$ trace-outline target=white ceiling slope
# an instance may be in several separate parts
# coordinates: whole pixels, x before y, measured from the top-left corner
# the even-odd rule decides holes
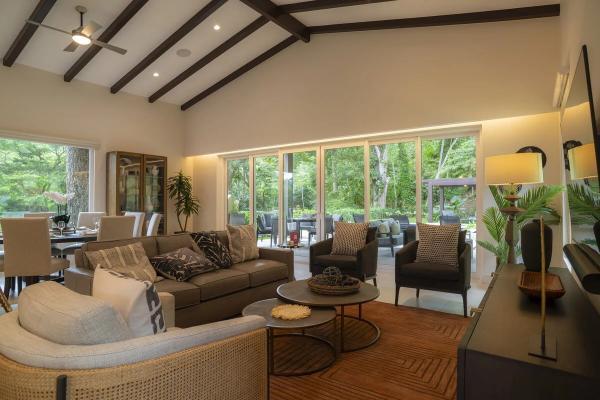
[[[108,87],[115,83],[166,38],[209,2],[208,0],[150,0],[109,43],[128,49],[127,54],[122,56],[104,49],[77,75],[77,79]],[[203,56],[258,17],[257,13],[237,0],[230,0],[215,12],[132,81],[122,90],[131,94],[148,97]],[[307,26],[461,13],[552,4],[560,1],[554,0],[398,0],[388,2],[299,13],[293,15]],[[272,23],[268,23],[161,98],[165,103],[182,104],[220,80],[244,64],[289,36],[287,32]],[[86,49],[81,47],[73,53],[61,51],[69,42],[69,38],[63,34],[39,28],[18,58],[17,63],[63,75],[83,53]],[[88,8],[86,18],[95,20],[106,28],[128,4],[130,0],[60,0],[54,6],[43,22],[70,31],[79,25],[78,16],[74,9],[77,4]],[[4,55],[36,5],[38,0],[0,0],[0,55]],[[183,48],[191,50],[191,56],[183,58],[176,55],[176,51]],[[301,2],[305,0],[273,0],[278,5]],[[222,29],[216,31],[212,28],[217,23]],[[310,44],[299,43],[294,46],[310,46]],[[159,72],[159,77],[153,77],[153,72]]]

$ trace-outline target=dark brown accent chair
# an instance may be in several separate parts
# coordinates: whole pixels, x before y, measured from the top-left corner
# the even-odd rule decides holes
[[[361,250],[359,250],[356,256],[338,255],[331,254],[333,242],[333,238],[327,239],[310,246],[310,271],[313,276],[322,273],[324,269],[330,266],[336,266],[344,273],[364,281],[372,279],[375,286],[377,286],[376,277],[377,270],[378,242],[376,236],[377,228],[369,228],[367,234],[365,245]]]
[[[458,268],[444,264],[433,263],[415,262],[416,258],[419,241],[411,241],[396,253],[395,258],[395,278],[396,288],[395,305],[398,305],[399,291],[401,287],[415,288],[417,299],[421,289],[453,293],[462,295],[463,303],[463,311],[465,318],[467,315],[467,292],[470,287],[471,271],[471,248],[470,244],[466,242],[466,231],[461,231],[459,236],[458,251],[459,257],[458,264]],[[407,229],[412,230],[416,229],[414,226]],[[409,234],[414,237],[414,231]]]

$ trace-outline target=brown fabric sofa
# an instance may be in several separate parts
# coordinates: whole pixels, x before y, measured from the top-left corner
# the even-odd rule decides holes
[[[183,328],[223,320],[238,315],[246,305],[259,300],[276,297],[276,290],[279,285],[294,280],[294,265],[293,252],[289,250],[260,248],[258,259],[232,265],[232,267],[198,275],[184,282],[165,279],[155,284],[157,291],[171,293],[175,299],[175,326]],[[75,266],[65,271],[65,285],[71,289],[83,294],[91,294],[93,273],[83,252],[116,247],[141,241],[148,257],[151,257],[185,247],[197,249],[197,246],[188,233],[163,236],[145,237],[113,241],[91,242],[84,244],[81,249],[75,252]],[[228,238],[225,231],[215,232],[224,244],[228,246]]]

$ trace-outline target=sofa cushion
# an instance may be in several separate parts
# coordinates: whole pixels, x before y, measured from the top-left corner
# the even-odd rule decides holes
[[[396,267],[396,273],[404,277],[422,279],[433,279],[449,281],[457,281],[459,278],[459,270],[456,268],[447,264],[437,263],[428,263],[417,262],[400,265]]]
[[[82,252],[91,251],[95,251],[117,247],[124,246],[138,242],[142,244],[147,257],[153,257],[158,254],[156,241],[155,237],[141,237],[137,238],[107,241],[97,241],[84,243],[81,248]],[[89,263],[87,257],[86,258],[84,253],[82,259],[84,265],[77,264],[78,268],[82,266],[89,269],[93,269]]]
[[[122,316],[110,303],[104,300],[79,294],[55,282],[49,281],[25,287],[19,297],[19,321],[22,327],[31,333],[52,342],[67,345],[91,345],[115,342],[129,339],[133,336]]]
[[[158,273],[167,278],[179,281],[185,281],[196,275],[216,270],[217,266],[205,257],[203,250],[198,249],[198,253],[188,248],[182,248],[177,250],[154,257],[150,261]]]
[[[159,296],[154,286],[151,282],[138,280],[109,269],[97,268],[94,274],[92,296],[109,302],[121,315],[125,320],[134,337],[139,337],[157,334],[166,331],[166,325]]]
[[[335,224],[335,233],[333,241],[331,254],[338,255],[355,256],[359,250],[360,250],[365,246],[369,227],[369,223],[349,223],[341,221]],[[377,228],[373,228],[373,237],[374,239]]]
[[[269,283],[283,280],[288,278],[288,269],[286,264],[277,261],[261,259],[257,259],[241,263],[234,264],[231,269],[243,272],[249,275],[250,287],[257,287]]]
[[[349,270],[356,270],[357,256],[337,255],[329,254],[327,255],[321,255],[316,257],[315,260],[316,263],[324,267],[332,266],[336,266],[342,270],[342,272],[346,272]]]
[[[229,269],[219,269],[219,270],[196,276],[187,281],[197,286],[200,290],[200,297],[201,301],[205,301],[239,291],[247,288],[250,286],[248,274],[239,270]]]
[[[189,234],[173,234],[175,235],[159,236],[156,237],[157,249],[159,255],[171,252],[183,248],[188,248],[194,250],[197,248],[195,242]]]
[[[150,263],[143,247],[141,243],[137,242],[128,245],[94,251],[86,251],[85,255],[89,262],[92,269],[100,267],[107,269],[113,270],[121,274],[140,280],[145,280],[153,283],[157,277],[156,272]]]
[[[256,259],[259,257],[259,251],[257,246],[256,233],[256,229],[254,225],[227,225],[229,241],[229,248],[232,259],[234,263],[239,263]]]
[[[197,232],[190,235],[199,248],[204,252],[208,259],[221,268],[229,268],[233,263],[229,249],[225,243],[221,241],[217,233],[211,232]]]
[[[194,284],[187,282],[178,282],[170,279],[166,279],[155,283],[155,287],[158,292],[167,292],[173,295],[175,299],[175,308],[179,309],[199,304],[200,302],[200,289]]]

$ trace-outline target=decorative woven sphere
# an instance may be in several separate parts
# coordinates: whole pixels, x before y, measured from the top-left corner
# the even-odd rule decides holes
[[[323,279],[325,280],[327,284],[332,285],[337,285],[343,280],[343,276],[341,271],[338,267],[332,266],[325,268],[322,274]]]

